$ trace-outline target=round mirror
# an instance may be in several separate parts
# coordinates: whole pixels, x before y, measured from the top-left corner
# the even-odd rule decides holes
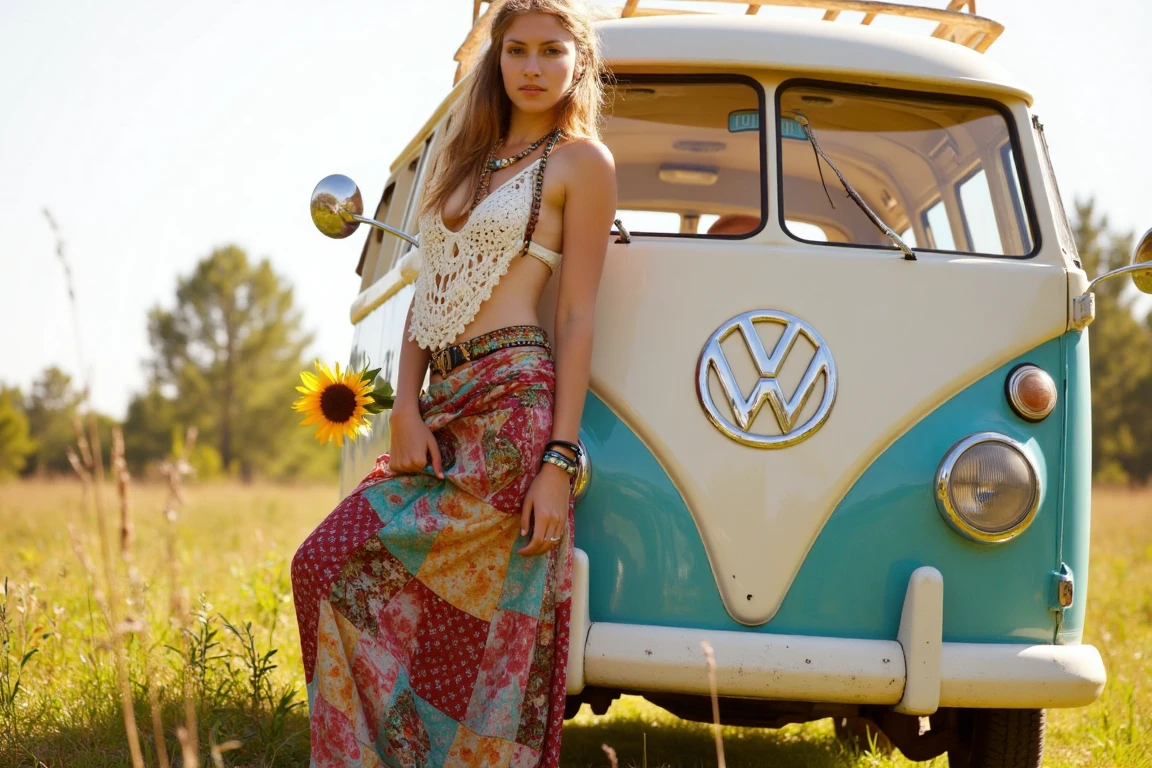
[[[359,224],[352,215],[363,215],[363,204],[360,191],[355,183],[349,177],[339,174],[333,174],[322,179],[316,186],[311,196],[310,209],[312,220],[321,233],[329,237],[339,239],[349,236],[358,228]]]
[[[1148,229],[1141,238],[1136,247],[1132,264],[1148,264],[1152,268],[1152,229]],[[1137,288],[1144,293],[1152,294],[1152,269],[1132,273],[1133,280]]]

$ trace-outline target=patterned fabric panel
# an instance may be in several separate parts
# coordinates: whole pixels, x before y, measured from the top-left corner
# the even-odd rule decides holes
[[[553,363],[546,350],[508,347],[459,369],[421,395],[420,410],[441,448],[445,479],[436,478],[429,465],[419,474],[393,474],[385,454],[361,484],[328,515],[298,549],[292,564],[292,580],[308,686],[313,768],[376,766],[558,766],[563,713],[571,594],[572,505],[565,539],[545,556],[523,557],[515,552],[528,541],[519,532],[521,506],[551,433],[554,385]]]

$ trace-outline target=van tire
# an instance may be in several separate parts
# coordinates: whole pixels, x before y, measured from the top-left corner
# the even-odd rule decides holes
[[[999,709],[972,709],[960,711],[956,746],[948,750],[949,768],[1041,768],[1045,730],[1045,710]]]

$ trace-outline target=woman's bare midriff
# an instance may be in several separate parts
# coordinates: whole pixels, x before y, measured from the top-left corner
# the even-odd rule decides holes
[[[454,345],[501,328],[523,325],[539,325],[537,306],[551,273],[547,266],[534,257],[525,255],[515,257],[507,273],[502,277],[489,298],[481,306],[474,319],[449,345]],[[430,384],[438,383],[443,377],[433,370],[430,376]],[[469,366],[471,362],[465,362],[453,371],[460,370]]]

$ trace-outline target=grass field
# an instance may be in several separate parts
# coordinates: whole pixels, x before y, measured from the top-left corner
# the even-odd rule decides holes
[[[220,743],[219,764],[234,766],[307,766],[308,739],[301,664],[287,570],[295,547],[337,500],[333,487],[212,485],[190,488],[178,521],[177,583],[186,586],[193,618],[187,632],[168,620],[172,595],[164,487],[133,486],[134,578],[119,579],[128,605],[117,619],[124,631],[122,682],[102,605],[110,604],[94,520],[83,508],[79,483],[60,481],[0,485],[0,580],[8,580],[0,608],[0,636],[9,651],[0,662],[0,766],[93,767],[132,765],[120,697],[131,698],[143,763],[161,767],[152,724],[159,718],[169,765],[180,765],[178,727],[188,720],[185,691],[190,691],[203,765],[213,765],[209,746]],[[1046,766],[1152,766],[1152,678],[1145,658],[1152,654],[1152,493],[1099,490],[1095,495],[1092,568],[1086,640],[1101,649],[1110,675],[1102,699],[1083,710],[1049,710]],[[613,746],[622,765],[710,766],[718,762],[709,726],[682,722],[636,697],[618,700],[606,716],[594,717],[586,708],[565,728],[564,765],[608,766],[601,744]],[[883,767],[917,765],[901,759],[846,750],[834,739],[830,721],[778,730],[724,728],[727,766]],[[119,508],[110,505],[109,551],[119,549]],[[68,525],[74,526],[90,564],[84,567]]]

